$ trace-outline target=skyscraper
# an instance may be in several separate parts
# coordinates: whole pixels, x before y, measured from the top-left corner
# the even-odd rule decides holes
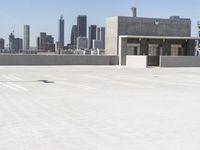
[[[60,42],[63,49],[64,45],[64,37],[65,33],[64,26],[64,20],[63,16],[61,16],[59,22],[59,35],[58,39],[59,41],[57,42]]]
[[[30,48],[30,26],[28,25],[24,25],[24,42],[23,49],[25,50],[29,50]]]
[[[77,31],[77,25],[73,25],[71,31],[71,44],[74,50],[75,48],[76,50],[77,36],[78,32]]]
[[[85,15],[79,15],[77,18],[77,23],[78,37],[87,37],[87,16]]]
[[[96,25],[92,25],[90,26],[89,27],[89,47],[90,49],[93,48],[93,40],[97,39],[96,38],[96,32],[97,26]]]

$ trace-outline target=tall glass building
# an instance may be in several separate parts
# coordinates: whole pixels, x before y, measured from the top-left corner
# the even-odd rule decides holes
[[[74,50],[75,48],[76,50],[77,36],[77,25],[73,25],[71,31],[71,44]]]
[[[64,46],[64,37],[65,33],[64,26],[64,20],[63,16],[61,16],[59,22],[59,38],[58,36],[59,42],[61,43],[62,49]]]
[[[90,49],[93,48],[93,40],[96,40],[96,34],[97,26],[96,25],[93,25],[89,26],[89,47]]]
[[[30,48],[30,26],[28,25],[24,25],[24,42],[23,49],[25,50],[29,50]]]
[[[81,15],[77,17],[77,25],[78,33],[78,37],[87,37],[87,16],[83,15]]]

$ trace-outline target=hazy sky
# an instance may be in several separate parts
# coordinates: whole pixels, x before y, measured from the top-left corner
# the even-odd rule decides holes
[[[46,32],[54,36],[57,42],[58,30],[58,22],[59,16],[63,14],[65,19],[65,29],[66,27],[65,43],[69,42],[71,27],[74,24],[76,24],[76,19],[77,15],[88,15],[88,25],[95,24],[99,26],[103,26],[106,17],[119,15],[124,16],[130,15],[130,7],[133,6],[133,0],[97,0],[99,1],[91,0],[0,0],[0,38],[6,39],[6,43],[8,43],[8,36],[11,31],[15,28],[15,33],[16,37],[23,38],[23,25],[28,23],[31,27],[31,45],[34,46],[36,45],[36,38],[39,34],[39,32]],[[134,4],[138,9],[138,16],[147,17],[161,17],[167,18],[173,15],[179,15],[182,17],[188,17],[192,19],[192,34],[197,36],[197,32],[196,25],[198,20],[200,20],[200,0],[147,0],[135,0]]]

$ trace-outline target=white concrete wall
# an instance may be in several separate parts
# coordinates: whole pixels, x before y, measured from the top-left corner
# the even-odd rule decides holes
[[[127,55],[126,58],[126,66],[130,67],[141,68],[146,68],[147,66],[147,56],[135,56]]]
[[[161,56],[160,59],[160,67],[200,67],[200,57],[192,56]]]
[[[74,55],[0,55],[0,65],[118,65],[118,57],[116,56],[100,56]]]
[[[105,25],[105,54],[108,55],[118,55],[118,17],[116,16],[114,17],[106,18]]]

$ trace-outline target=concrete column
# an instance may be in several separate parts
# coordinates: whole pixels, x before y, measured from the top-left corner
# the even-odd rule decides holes
[[[148,55],[148,47],[147,40],[145,39],[141,39],[140,44],[141,54],[144,55]]]
[[[126,65],[126,57],[127,43],[127,38],[125,38],[119,37],[119,65]]]

